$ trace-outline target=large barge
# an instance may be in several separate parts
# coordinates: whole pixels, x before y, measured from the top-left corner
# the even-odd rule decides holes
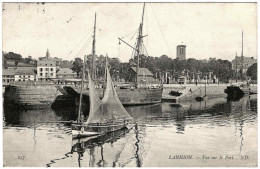
[[[159,103],[161,102],[162,94],[163,91],[162,88],[149,88],[151,89],[145,88],[131,88],[121,89],[117,87],[116,86],[116,91],[122,104],[125,106],[138,105],[143,105]],[[80,93],[80,88],[76,87],[69,86],[65,86],[64,89],[66,92],[75,97],[78,97]],[[103,94],[104,89],[100,88],[97,88],[96,90],[99,97],[102,98],[104,93]],[[83,90],[82,94],[86,97],[89,97],[89,90]],[[88,104],[86,101],[85,104]]]
[[[69,95],[67,93],[63,88],[57,85],[51,83],[29,82],[15,82],[5,87],[4,98],[4,106],[15,108],[37,109],[38,108],[50,108],[50,107],[57,99],[67,101],[71,99],[72,100],[74,99]]]

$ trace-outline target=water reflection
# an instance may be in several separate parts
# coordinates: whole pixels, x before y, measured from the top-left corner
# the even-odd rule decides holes
[[[71,150],[72,154],[75,152],[78,154],[78,162],[79,168],[81,165],[80,161],[81,163],[82,158],[84,155],[85,151],[89,151],[89,156],[90,154],[89,161],[89,167],[105,167],[109,164],[108,163],[105,159],[104,155],[104,151],[103,144],[108,143],[112,145],[120,138],[124,138],[126,134],[131,130],[126,128],[122,129],[115,132],[109,133],[105,135],[97,137],[92,137],[81,139],[73,140],[74,142]],[[117,153],[113,155],[115,155],[115,159],[112,163],[112,166],[115,167],[117,161],[117,157],[119,157],[121,152],[122,152],[123,147],[119,147],[122,148],[122,150],[118,149]],[[98,152],[100,156],[96,155]]]
[[[257,154],[255,135],[249,134],[248,131],[255,131],[257,124],[257,95],[253,96],[246,96],[237,101],[228,101],[224,98],[209,99],[201,102],[191,101],[182,102],[177,104],[169,103],[141,106],[126,107],[127,111],[136,119],[137,124],[130,130],[126,129],[115,132],[99,137],[75,140],[71,141],[71,132],[70,125],[56,122],[74,120],[78,117],[76,109],[44,110],[37,110],[21,111],[8,109],[4,109],[4,163],[13,163],[12,159],[9,159],[10,153],[14,153],[10,147],[14,147],[16,152],[22,152],[29,151],[32,157],[43,158],[38,152],[45,153],[42,166],[53,167],[123,167],[127,166],[134,167],[140,167],[153,166],[161,162],[161,166],[178,166],[178,164],[170,163],[164,155],[169,151],[179,154],[190,151],[198,153],[208,153],[212,152],[219,153],[229,152],[242,154],[249,153]],[[31,159],[31,162],[18,164],[22,166],[31,166],[33,163]],[[225,138],[220,141],[224,144],[217,148],[218,140],[218,139]],[[199,140],[196,150],[196,142],[191,144],[188,140]],[[52,147],[55,145],[56,149],[51,149],[45,150],[47,145]],[[13,142],[17,136],[21,141],[17,142]]]

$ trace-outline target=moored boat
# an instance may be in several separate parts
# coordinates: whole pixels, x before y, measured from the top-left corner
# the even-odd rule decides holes
[[[79,119],[77,123],[72,125],[72,137],[75,138],[87,137],[103,135],[112,132],[119,130],[123,128],[132,127],[134,119],[130,116],[121,103],[118,97],[112,81],[110,75],[109,71],[107,71],[107,85],[103,99],[101,101],[95,91],[94,83],[91,78],[89,73],[88,76],[89,80],[90,102],[90,109],[89,116],[86,122],[82,119],[82,115],[79,109]]]
[[[125,109],[120,101],[115,89],[107,65],[107,61],[105,66],[106,74],[106,88],[104,92],[104,96],[101,100],[96,92],[95,86],[93,78],[95,78],[95,74],[93,70],[88,69],[88,75],[89,101],[90,107],[89,114],[88,118],[86,122],[84,122],[84,116],[81,110],[82,106],[83,94],[82,96],[83,90],[83,84],[85,76],[85,70],[86,60],[85,62],[86,55],[84,58],[82,73],[82,79],[81,83],[79,104],[78,121],[72,125],[72,138],[78,138],[96,136],[102,135],[119,130],[123,128],[127,128],[134,120],[128,113]],[[96,19],[96,15],[95,15],[93,43],[92,50],[92,56],[95,56],[95,37]]]

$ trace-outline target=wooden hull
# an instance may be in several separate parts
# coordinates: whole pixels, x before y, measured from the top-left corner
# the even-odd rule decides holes
[[[162,98],[162,90],[161,88],[151,89],[144,88],[134,89],[121,89],[117,88],[116,91],[122,104],[126,106],[137,105],[142,105],[151,104],[160,103]],[[65,87],[64,89],[70,94],[75,96],[75,97],[79,95],[80,91],[80,89],[79,88]],[[103,96],[103,89],[96,89],[97,92],[100,98],[104,97]],[[84,90],[82,95],[89,96],[89,92],[88,90]]]
[[[4,104],[7,106],[11,106],[21,108],[26,108],[30,109],[39,108],[50,108],[51,104],[54,102],[57,97],[63,95],[57,87],[53,85],[35,85],[37,86],[29,85],[10,85],[5,88],[4,99]]]
[[[132,126],[127,128],[123,128],[119,130],[112,132],[107,133],[103,135],[92,136],[83,138],[75,139],[72,140],[73,145],[72,147],[72,151],[75,152],[82,152],[83,149],[86,149],[98,145],[96,144],[100,145],[104,144],[106,142],[114,142],[125,135],[127,133],[134,127],[134,125]]]
[[[75,139],[87,137],[97,136],[104,135],[111,132],[114,132],[121,129],[126,128],[131,128],[134,126],[128,123],[125,124],[123,123],[120,124],[106,125],[90,125],[84,126],[80,131],[80,126],[76,125],[72,127],[72,138]]]

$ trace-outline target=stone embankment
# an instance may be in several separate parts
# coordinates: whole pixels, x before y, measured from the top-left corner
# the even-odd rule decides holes
[[[163,94],[162,99],[168,101],[176,101],[193,100],[197,97],[204,97],[206,94],[207,98],[225,97],[228,96],[224,92],[228,85],[226,84],[198,84],[197,86],[194,84],[164,84],[163,87]]]

